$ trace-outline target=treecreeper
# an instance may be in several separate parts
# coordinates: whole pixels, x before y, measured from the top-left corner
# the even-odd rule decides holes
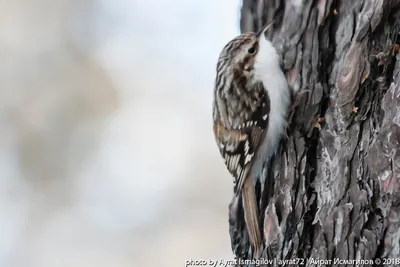
[[[218,148],[228,170],[233,177],[233,197],[229,206],[229,223],[231,236],[232,250],[240,258],[246,258],[249,244],[244,240],[250,240],[252,258],[256,259],[260,257],[263,248],[264,238],[259,217],[259,206],[256,196],[256,187],[264,183],[262,173],[269,164],[279,145],[280,141],[286,130],[288,114],[291,103],[292,93],[284,73],[281,67],[281,58],[271,41],[264,35],[273,22],[265,26],[258,33],[250,32],[239,35],[224,46],[217,62],[213,104],[213,129]]]

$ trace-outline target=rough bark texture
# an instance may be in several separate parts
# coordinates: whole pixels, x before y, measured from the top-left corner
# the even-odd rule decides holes
[[[358,266],[353,264],[338,264],[333,260],[374,260],[379,259],[388,266],[399,266],[400,250],[400,72],[399,36],[400,24],[400,0],[243,0],[241,19],[241,32],[254,31],[271,20],[276,19],[273,29],[267,33],[282,55],[284,66],[288,73],[290,84],[297,90],[310,90],[309,95],[304,93],[292,119],[290,132],[280,151],[280,157],[275,160],[273,173],[268,174],[267,184],[260,190],[260,205],[265,243],[263,258],[276,260],[272,265],[279,266],[278,260],[289,259],[301,259],[296,266],[302,263],[312,266],[318,266],[311,259],[332,260],[319,266]],[[270,265],[265,262],[258,262],[263,266]]]

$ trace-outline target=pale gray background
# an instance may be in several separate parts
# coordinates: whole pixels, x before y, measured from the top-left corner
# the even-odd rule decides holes
[[[211,108],[215,66],[219,52],[227,41],[238,34],[239,0],[106,0],[100,1],[56,0],[0,0],[0,267],[141,266],[183,266],[186,259],[232,258],[227,223],[227,212],[231,194],[231,179],[224,167],[216,147],[212,133]]]

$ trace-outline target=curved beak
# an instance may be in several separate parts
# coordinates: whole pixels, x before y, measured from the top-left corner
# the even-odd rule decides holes
[[[256,33],[257,38],[259,38],[265,34],[266,30],[268,30],[276,20],[272,20],[272,21],[262,28]]]

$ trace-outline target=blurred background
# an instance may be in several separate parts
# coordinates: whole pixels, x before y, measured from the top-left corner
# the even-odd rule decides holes
[[[239,0],[95,0],[0,0],[0,257],[0,267],[129,266],[183,266],[187,259],[232,259],[228,230],[228,207],[232,190],[231,178],[225,169],[214,141],[212,130],[211,105],[216,62],[220,51],[227,41],[239,33]]]

